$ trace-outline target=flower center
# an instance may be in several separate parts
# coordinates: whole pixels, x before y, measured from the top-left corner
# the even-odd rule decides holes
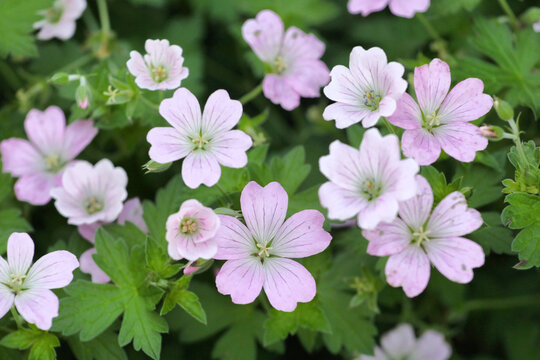
[[[412,237],[411,244],[414,244],[418,246],[421,246],[423,242],[429,241],[431,239],[427,236],[429,235],[431,231],[426,229],[425,231],[423,225],[419,230],[412,233]]]
[[[268,246],[270,244],[266,244],[258,243],[257,241],[256,245],[259,250],[261,250],[256,254],[261,258],[265,258],[270,257],[269,249],[270,250],[274,249],[272,248],[274,247]]]
[[[44,11],[44,16],[47,22],[51,24],[55,24],[59,22],[61,20],[63,12],[64,12],[64,8],[57,2],[50,8]]]
[[[88,214],[91,215],[100,211],[103,210],[103,203],[95,198],[91,197],[85,202],[84,207],[85,209]]]
[[[366,200],[370,201],[376,198],[381,194],[382,190],[382,186],[374,181],[369,179],[366,179],[360,186],[360,193],[364,196]]]
[[[181,234],[187,235],[191,235],[195,233],[198,229],[198,224],[196,220],[192,218],[183,218],[180,224],[179,230]]]
[[[151,76],[154,81],[158,83],[159,83],[167,79],[168,75],[168,71],[167,70],[164,66],[160,65],[156,67],[152,66],[151,71]]]
[[[26,275],[16,274],[10,274],[10,279],[5,285],[12,289],[15,294],[18,294],[23,290],[23,286]]]
[[[434,127],[441,125],[441,124],[436,111],[425,117],[424,122],[424,126],[427,130],[431,130]]]
[[[53,154],[49,154],[51,155],[46,156],[44,160],[45,161],[46,169],[49,172],[53,173],[57,173],[63,168],[65,164],[62,160],[59,155]]]
[[[379,94],[375,93],[375,91],[369,91],[364,93],[363,100],[363,105],[372,111],[378,110],[381,99],[382,101],[382,96]]]
[[[282,74],[287,68],[287,64],[284,58],[283,57],[278,55],[274,61],[273,68],[274,72],[278,74]]]
[[[202,135],[197,136],[199,137],[193,138],[191,140],[194,145],[194,149],[192,150],[205,150],[205,146],[209,143],[209,140],[205,139],[206,138]]]

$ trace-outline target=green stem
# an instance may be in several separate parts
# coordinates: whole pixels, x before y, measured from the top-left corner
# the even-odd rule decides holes
[[[260,84],[249,92],[240,98],[240,102],[244,105],[252,100],[258,96],[262,91],[262,83]]]
[[[98,31],[99,27],[99,26],[91,10],[87,9],[83,14],[83,19],[89,31],[93,33]]]
[[[97,3],[102,32],[108,37],[108,36],[111,32],[111,30],[109,16],[106,0],[97,0]]]
[[[416,16],[426,29],[430,36],[435,40],[440,41],[444,41],[437,31],[436,30],[431,24],[429,20],[427,19],[423,13],[416,13]]]
[[[232,200],[229,196],[219,184],[215,184],[216,188],[222,193],[223,197],[225,197],[228,203],[227,205],[230,206],[232,204]]]
[[[533,295],[521,296],[503,299],[483,299],[471,300],[465,303],[461,311],[468,312],[478,310],[502,310],[514,308],[518,307],[522,307],[535,306],[540,305],[540,294]]]
[[[396,134],[396,132],[394,128],[391,124],[387,119],[386,117],[382,117],[384,123],[387,128],[391,134],[397,135]]]
[[[507,15],[511,21],[512,25],[516,30],[519,29],[519,23],[517,18],[508,3],[507,0],[498,0],[499,3],[501,7]]]
[[[22,319],[15,309],[15,308],[13,305],[11,308],[11,313],[16,323],[18,328],[23,328],[23,321]]]
[[[138,97],[143,101],[144,105],[145,104],[151,108],[155,110],[159,110],[159,105],[156,104],[147,99],[143,96],[142,95]]]

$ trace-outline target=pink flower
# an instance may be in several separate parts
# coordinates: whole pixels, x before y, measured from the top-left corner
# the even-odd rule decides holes
[[[34,324],[43,331],[51,328],[53,318],[58,316],[59,302],[57,296],[50,289],[64,288],[73,280],[73,270],[80,266],[75,256],[66,250],[55,251],[42,257],[31,266],[34,253],[34,243],[27,233],[12,233],[8,240],[7,249],[7,261],[0,257],[0,318],[4,316],[14,304],[21,316],[28,322]]]
[[[56,0],[52,7],[42,12],[44,19],[34,23],[33,27],[40,30],[37,35],[37,38],[41,40],[48,40],[55,37],[62,40],[66,40],[70,38],[74,35],[76,27],[76,21],[83,13],[87,5],[86,0]]]
[[[102,159],[94,166],[87,162],[81,161],[66,170],[62,177],[62,186],[51,189],[51,195],[55,200],[55,205],[60,214],[69,219],[67,223],[75,225],[90,224],[100,221],[106,223],[114,221],[122,210],[124,201],[127,196],[126,186],[128,181],[126,172],[121,167],[116,167],[107,159]]]
[[[138,51],[130,51],[130,58],[127,62],[128,69],[132,75],[136,77],[135,82],[141,89],[158,90],[175,89],[179,87],[183,79],[187,78],[189,74],[189,70],[183,66],[184,59],[182,56],[182,48],[176,45],[170,45],[169,40],[152,40],[148,39],[145,43],[145,49],[147,53],[143,57]]]
[[[381,224],[373,230],[363,232],[364,237],[369,240],[367,252],[372,255],[379,256],[390,256],[386,265],[385,271],[388,283],[395,288],[401,286],[408,297],[414,297],[423,292],[427,285],[430,275],[430,262],[449,280],[460,283],[468,283],[474,278],[472,269],[484,265],[484,256],[481,246],[472,241],[462,237],[478,229],[483,223],[480,213],[474,209],[469,209],[463,194],[459,192],[454,192],[445,197],[435,208],[431,214],[433,199],[433,194],[428,182],[420,174],[416,178],[418,192],[414,198],[400,204],[399,217],[392,222]]]
[[[329,82],[329,71],[327,67],[320,59],[325,50],[325,45],[312,34],[306,34],[301,30],[295,27],[290,27],[284,33],[284,24],[277,14],[269,10],[263,10],[257,14],[256,18],[247,20],[242,27],[242,34],[244,39],[267,67],[267,74],[263,81],[263,91],[265,96],[275,104],[280,104],[285,110],[292,110],[300,105],[300,97],[315,98],[320,96],[320,88]]]
[[[405,93],[398,102],[396,111],[388,120],[393,124],[407,130],[402,135],[402,147],[405,155],[416,159],[420,165],[429,165],[437,160],[442,148],[448,155],[462,162],[470,162],[474,160],[477,151],[487,148],[488,140],[480,134],[478,127],[469,123],[488,113],[493,105],[492,97],[483,93],[483,82],[475,78],[469,78],[459,83],[449,92],[451,80],[449,65],[439,59],[433,59],[430,64],[416,68],[414,76],[415,89],[418,105],[409,94]]]
[[[339,64],[332,69],[331,76],[332,80],[324,89],[325,96],[337,102],[326,107],[322,117],[326,120],[336,120],[336,128],[345,128],[361,121],[365,128],[375,125],[381,116],[391,116],[396,109],[396,103],[404,93],[407,87],[407,83],[402,77],[404,73],[404,66],[396,62],[387,63],[387,57],[383,50],[377,47],[366,50],[357,45],[350,54],[349,69]]]
[[[382,360],[403,359],[426,360],[445,360],[449,359],[452,351],[451,348],[445,340],[443,335],[436,331],[432,330],[425,331],[418,340],[415,338],[414,331],[411,325],[407,324],[401,324],[381,337],[381,347],[376,347],[374,356],[361,355],[357,360]]]
[[[176,260],[184,258],[193,261],[199,258],[210,259],[216,254],[218,246],[214,237],[220,225],[220,219],[211,208],[206,207],[196,200],[192,199],[184,202],[177,213],[170,215],[166,223],[166,239],[168,243],[168,252],[170,257]]]
[[[34,109],[29,112],[24,123],[26,133],[30,141],[16,138],[11,138],[0,142],[0,148],[4,172],[9,172],[14,176],[19,178],[15,185],[15,192],[17,199],[36,205],[44,205],[51,200],[50,191],[53,187],[60,184],[62,175],[65,169],[70,166],[72,161],[92,140],[97,135],[97,130],[93,126],[93,122],[89,120],[79,120],[66,127],[65,117],[61,109],[55,106],[50,106],[43,112]]]
[[[304,210],[293,215],[285,221],[288,204],[288,195],[279,183],[273,182],[263,188],[254,182],[249,182],[243,190],[240,199],[242,212],[246,225],[232,216],[220,215],[221,225],[215,238],[218,243],[218,251],[214,258],[226,261],[217,275],[216,284],[219,292],[226,295],[231,295],[232,301],[237,304],[245,304],[253,302],[263,287],[272,307],[282,311],[294,311],[298,302],[310,302],[316,294],[316,284],[311,274],[299,263],[288,258],[302,258],[322,252],[330,243],[331,235],[323,230],[324,217],[318,210]]]
[[[209,96],[201,117],[200,103],[188,89],[180,88],[174,93],[173,97],[162,101],[158,112],[174,127],[159,127],[151,129],[146,137],[151,146],[149,153],[150,158],[159,163],[168,163],[185,157],[182,166],[182,177],[186,185],[191,188],[196,188],[202,184],[211,187],[217,183],[221,175],[221,165],[233,168],[243,168],[247,163],[247,156],[245,152],[252,146],[252,140],[248,135],[239,130],[231,130],[238,122],[242,115],[242,106],[239,101],[230,99],[229,94],[224,90],[218,90]]]
[[[533,24],[533,28],[535,32],[540,32],[540,19],[535,23]]]
[[[363,16],[367,16],[371,13],[381,11],[388,5],[392,13],[397,16],[408,18],[413,18],[416,12],[426,12],[430,5],[430,0],[349,0],[348,5],[348,9],[350,13],[355,14],[361,13]]]
[[[366,131],[359,150],[335,140],[330,146],[330,154],[319,159],[320,171],[331,181],[324,183],[319,190],[319,196],[322,206],[328,209],[328,218],[344,221],[356,216],[358,224],[362,229],[373,229],[381,222],[390,222],[395,219],[398,212],[398,204],[413,197],[416,193],[415,175],[419,169],[418,163],[411,159],[401,160],[398,137],[394,135],[389,135],[382,137],[377,129],[373,128]]]

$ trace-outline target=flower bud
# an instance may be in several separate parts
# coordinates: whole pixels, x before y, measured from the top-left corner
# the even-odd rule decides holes
[[[172,165],[172,163],[168,163],[164,164],[156,162],[156,161],[151,160],[142,166],[145,171],[145,173],[157,173],[165,171]]]
[[[68,83],[69,81],[69,74],[62,72],[60,72],[55,74],[50,78],[50,82],[55,83],[53,84],[63,85]]]
[[[502,139],[504,132],[504,130],[500,127],[492,125],[484,125],[479,127],[480,134],[485,137],[492,141],[498,141]]]
[[[514,118],[514,111],[511,105],[507,102],[499,98],[495,98],[494,102],[494,106],[497,113],[499,117],[503,120],[508,121]]]

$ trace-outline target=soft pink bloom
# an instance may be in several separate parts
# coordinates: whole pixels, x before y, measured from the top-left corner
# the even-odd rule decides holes
[[[33,24],[34,29],[39,29],[37,36],[38,39],[43,40],[48,40],[56,37],[57,39],[66,40],[70,38],[74,35],[76,28],[76,21],[83,13],[87,5],[86,0],[56,0],[52,7],[41,12],[44,18],[44,19]]]
[[[459,192],[454,192],[445,197],[431,213],[433,202],[433,195],[431,187],[423,177],[419,175],[416,178],[418,191],[416,196],[411,199],[400,204],[399,215],[393,222],[383,223],[373,230],[363,232],[364,237],[369,240],[367,252],[372,255],[379,256],[390,256],[386,264],[385,271],[388,283],[395,288],[401,286],[408,297],[414,297],[423,292],[427,285],[430,275],[430,262],[449,280],[460,283],[469,283],[473,278],[473,269],[483,265],[485,256],[481,246],[471,240],[461,237],[478,229],[483,223],[480,213],[474,209],[469,209],[464,195]]]
[[[336,120],[336,128],[345,128],[361,121],[365,128],[375,125],[381,116],[391,116],[396,109],[396,103],[404,93],[407,87],[407,83],[402,77],[404,73],[404,66],[396,62],[387,63],[387,57],[383,50],[377,47],[366,50],[357,45],[350,54],[349,67],[338,65],[333,68],[331,74],[331,81],[324,89],[325,95],[336,103],[327,106],[323,114],[324,120]]]
[[[328,218],[344,221],[356,216],[358,224],[362,229],[373,229],[381,222],[390,222],[395,219],[398,212],[398,204],[413,197],[416,193],[416,185],[415,176],[419,170],[418,164],[412,159],[401,160],[399,141],[396,135],[389,135],[382,137],[377,129],[373,128],[366,131],[363,139],[358,150],[337,140],[330,145],[330,154],[319,159],[320,170],[330,181],[323,184],[319,190],[319,196],[322,206],[328,209]]]
[[[470,162],[474,160],[477,151],[485,150],[489,141],[480,134],[478,127],[468,122],[478,119],[488,113],[493,105],[492,97],[483,93],[484,86],[480,79],[470,78],[458,83],[450,92],[451,78],[449,65],[439,59],[433,59],[430,64],[415,68],[414,81],[418,103],[406,92],[398,102],[396,112],[388,118],[391,123],[406,130],[402,137],[402,147],[405,155],[416,159],[420,165],[429,165],[437,160],[442,148],[448,155],[462,162]]]
[[[64,114],[61,109],[55,106],[50,106],[44,111],[32,110],[28,113],[24,123],[25,130],[29,140],[11,138],[0,142],[0,148],[4,172],[8,172],[19,178],[15,185],[15,194],[17,199],[36,205],[43,205],[51,201],[50,190],[61,183],[61,178],[65,169],[70,166],[72,161],[92,140],[97,135],[97,130],[93,126],[93,122],[89,120],[79,120],[67,126]]]
[[[116,167],[107,159],[102,159],[94,166],[82,160],[66,170],[62,177],[62,185],[51,190],[51,195],[55,200],[55,205],[60,214],[69,219],[67,223],[75,225],[90,224],[100,221],[106,223],[114,221],[123,209],[123,202],[127,196],[126,186],[128,180],[126,172],[121,167]]]
[[[240,200],[242,212],[246,226],[234,217],[220,214],[221,224],[215,238],[219,246],[215,259],[226,260],[216,277],[216,284],[219,292],[226,295],[231,295],[232,301],[237,304],[245,304],[253,302],[263,288],[271,305],[281,311],[293,311],[299,302],[310,302],[316,294],[316,282],[307,269],[297,262],[290,259],[307,257],[322,252],[330,243],[331,235],[323,229],[324,217],[318,210],[304,210],[293,215],[285,221],[288,205],[288,195],[279,183],[273,182],[263,187],[252,181],[243,189]]]
[[[540,19],[535,23],[533,24],[533,28],[535,32],[540,32]]]
[[[242,27],[242,34],[244,39],[267,67],[267,74],[263,81],[263,94],[275,104],[280,104],[285,110],[291,110],[300,105],[300,97],[315,98],[320,96],[320,88],[329,82],[329,69],[320,59],[325,50],[325,45],[312,34],[307,34],[295,27],[289,27],[285,33],[283,22],[277,14],[269,10],[263,10],[257,14],[256,18],[247,20]]]
[[[4,316],[14,304],[21,316],[28,322],[34,324],[40,329],[47,330],[51,328],[53,318],[58,316],[59,302],[57,297],[50,289],[64,288],[73,280],[73,270],[80,266],[75,256],[66,250],[55,251],[40,258],[31,267],[34,254],[34,243],[27,233],[12,233],[8,240],[7,249],[7,261],[0,256],[0,319]]]
[[[425,331],[419,339],[415,339],[414,331],[411,325],[407,324],[401,324],[385,334],[381,338],[381,347],[376,346],[374,356],[361,355],[357,360],[389,360],[400,359],[423,360],[446,360],[450,358],[452,350],[442,334],[436,331],[432,330]]]
[[[413,18],[416,12],[426,12],[430,5],[430,0],[349,0],[348,5],[348,9],[350,13],[355,14],[361,13],[363,16],[367,16],[371,13],[381,11],[388,5],[392,13],[397,16],[408,18]]]
[[[173,97],[162,101],[158,112],[174,127],[159,127],[151,129],[147,136],[147,140],[151,145],[149,155],[152,160],[162,164],[172,162],[184,158],[182,166],[182,177],[186,185],[191,188],[196,188],[202,184],[211,187],[217,183],[221,175],[220,165],[233,168],[243,168],[247,163],[246,151],[252,146],[252,139],[241,130],[230,130],[239,122],[243,111],[241,103],[236,100],[231,100],[226,90],[218,90],[211,94],[207,101],[202,114],[198,100],[190,91],[184,88],[180,88],[174,93]]]
[[[189,74],[189,70],[183,66],[184,59],[182,56],[182,48],[176,45],[170,45],[169,40],[152,40],[148,39],[145,43],[145,49],[147,53],[143,57],[138,51],[130,51],[130,58],[126,64],[131,74],[136,77],[135,82],[141,89],[158,90],[175,89],[179,87],[183,79],[187,78]]]
[[[211,208],[206,207],[196,200],[193,199],[183,202],[178,212],[169,216],[166,225],[167,230],[166,235],[166,239],[168,243],[168,252],[170,257],[176,260],[184,258],[193,261],[201,258],[206,259],[210,259],[216,254],[218,246],[214,237],[220,225],[220,219]]]

